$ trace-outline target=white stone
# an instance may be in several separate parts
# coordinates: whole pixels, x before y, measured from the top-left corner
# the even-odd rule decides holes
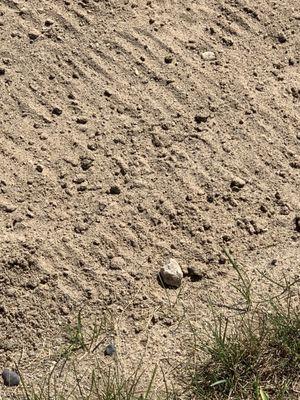
[[[183,273],[180,266],[176,260],[171,258],[168,262],[164,264],[160,271],[160,276],[164,284],[168,286],[176,287],[177,288],[181,285],[181,281],[183,277]]]
[[[216,59],[216,56],[214,52],[210,51],[206,51],[201,54],[202,59],[206,61],[212,61]]]

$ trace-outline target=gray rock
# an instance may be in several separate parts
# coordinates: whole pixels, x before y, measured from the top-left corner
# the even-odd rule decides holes
[[[216,56],[214,52],[210,51],[206,51],[202,53],[201,52],[201,56],[203,60],[208,61],[212,61],[216,59]]]
[[[116,351],[115,345],[113,344],[109,344],[106,348],[104,352],[105,355],[108,356],[112,356]]]
[[[170,286],[177,288],[181,285],[181,282],[183,277],[183,273],[180,266],[176,260],[171,258],[161,269],[160,272],[160,277],[165,285]]]
[[[4,369],[2,373],[2,375],[3,381],[5,386],[11,387],[18,386],[20,383],[20,377],[16,372],[8,370],[9,369]]]

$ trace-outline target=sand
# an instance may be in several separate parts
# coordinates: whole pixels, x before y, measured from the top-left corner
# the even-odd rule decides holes
[[[18,361],[24,375],[43,374],[51,352],[64,342],[63,327],[73,321],[82,306],[88,323],[109,313],[113,327],[111,331],[123,366],[130,369],[143,357],[149,370],[158,362],[168,370],[185,359],[185,347],[190,335],[189,324],[209,320],[208,298],[217,296],[226,303],[236,296],[230,285],[233,274],[222,252],[224,245],[257,278],[256,270],[265,271],[280,279],[282,272],[293,278],[298,272],[300,251],[299,244],[300,234],[296,219],[300,214],[300,124],[299,103],[300,9],[298,0],[273,1],[227,0],[170,1],[122,0],[104,1],[0,0],[0,366],[11,367]],[[159,285],[156,274],[169,258],[176,259],[185,274],[180,290],[167,290]],[[103,335],[103,350],[111,338]]]

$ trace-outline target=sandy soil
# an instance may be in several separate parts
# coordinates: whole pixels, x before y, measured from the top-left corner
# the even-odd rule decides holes
[[[52,349],[63,341],[62,328],[74,319],[82,305],[90,321],[110,311],[119,356],[125,367],[135,365],[142,355],[150,367],[160,361],[165,367],[184,358],[186,340],[189,336],[188,321],[202,321],[208,318],[207,298],[218,294],[226,302],[233,295],[228,288],[232,273],[222,254],[222,246],[230,247],[237,258],[248,266],[250,274],[257,269],[269,271],[276,277],[283,271],[292,276],[298,271],[300,229],[295,219],[300,213],[300,123],[299,104],[300,8],[298,0],[242,0],[152,0],[69,0],[0,0],[0,366],[11,366],[19,359],[24,374],[41,373]],[[194,267],[194,276],[185,276],[181,289],[167,291],[158,284],[156,277],[161,265],[170,257],[175,257],[185,272]],[[214,51],[216,60],[203,60],[204,51]]]

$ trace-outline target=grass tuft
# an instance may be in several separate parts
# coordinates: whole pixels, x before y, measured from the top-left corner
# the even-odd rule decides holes
[[[235,287],[245,300],[246,307],[243,313],[230,320],[225,315],[213,315],[213,322],[207,326],[208,344],[200,340],[197,345],[196,352],[205,354],[206,362],[199,363],[193,370],[191,380],[189,384],[196,399],[255,399],[259,400],[274,399],[278,400],[298,398],[297,385],[299,385],[300,359],[300,323],[299,302],[297,303],[290,284],[282,292],[282,296],[254,304],[250,280],[243,269],[229,256],[230,261],[239,278],[239,282]]]

